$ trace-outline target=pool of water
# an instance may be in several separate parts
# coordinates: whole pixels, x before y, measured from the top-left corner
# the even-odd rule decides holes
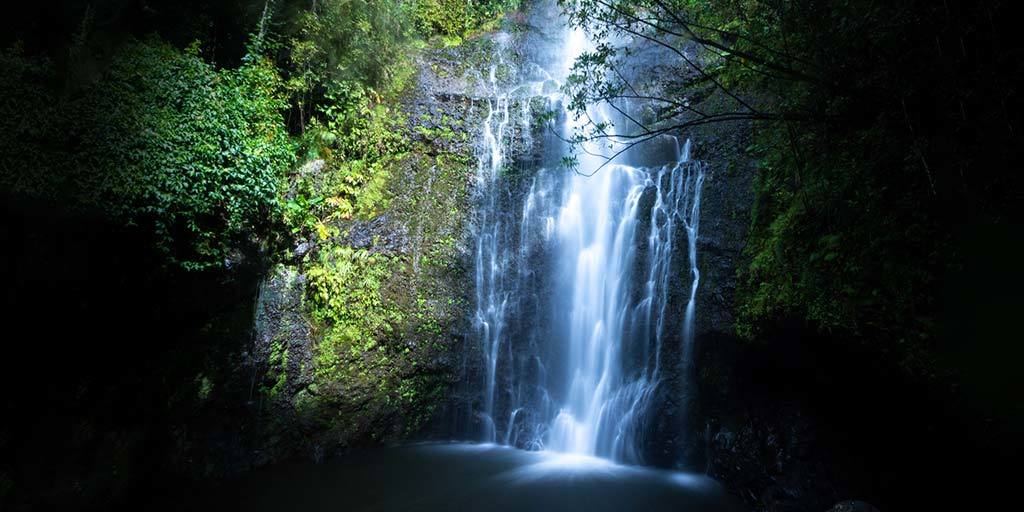
[[[370,451],[318,464],[290,464],[253,472],[210,491],[189,493],[178,503],[166,504],[170,510],[309,511],[619,511],[740,511],[740,506],[715,481],[700,475],[615,464],[603,459],[546,452],[530,452],[494,445],[462,444],[419,444]]]

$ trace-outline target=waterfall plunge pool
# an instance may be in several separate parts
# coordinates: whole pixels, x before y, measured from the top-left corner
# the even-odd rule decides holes
[[[729,512],[742,510],[740,505],[713,480],[701,475],[616,464],[604,459],[551,452],[530,452],[492,444],[431,443],[370,450],[317,464],[311,462],[287,464],[256,471],[202,492],[182,492],[187,497],[156,507],[164,510],[325,511],[588,511],[656,511]]]

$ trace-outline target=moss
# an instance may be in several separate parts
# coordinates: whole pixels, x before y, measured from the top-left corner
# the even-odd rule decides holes
[[[383,280],[391,273],[391,258],[343,246],[332,246],[321,251],[318,262],[307,270],[308,287],[307,296],[313,318],[323,325],[324,335],[316,351],[315,362],[315,372],[319,377],[330,378],[337,375],[344,360],[357,358],[361,355],[379,349],[378,338],[393,332],[395,323],[401,320],[403,313],[385,304],[380,293]]]
[[[275,339],[268,353],[265,396],[275,400],[271,415],[284,414],[313,430],[312,437],[343,446],[404,438],[419,432],[433,417],[449,386],[451,369],[443,365],[441,355],[452,349],[449,334],[466,315],[459,245],[469,207],[468,183],[474,167],[467,128],[477,124],[442,107],[446,114],[411,113],[395,97],[378,97],[369,89],[354,88],[336,93],[337,103],[323,108],[324,117],[308,125],[304,148],[319,160],[290,178],[282,198],[287,223],[296,241],[306,241],[312,249],[295,263],[297,273],[306,276],[301,301],[311,340],[308,363],[295,376],[287,369],[288,351]],[[289,430],[288,419],[275,419],[267,423],[267,435]],[[444,51],[470,55],[481,45],[474,41],[462,48]],[[291,331],[283,318],[277,328],[287,338]],[[363,246],[353,248],[355,234]],[[293,396],[281,396],[291,385]],[[455,106],[461,113],[466,107],[461,102]]]
[[[265,385],[261,387],[261,393],[269,398],[273,399],[279,396],[285,389],[287,385],[287,380],[288,348],[284,340],[278,338],[272,342],[267,362],[268,369],[267,376],[272,383],[269,387]]]
[[[213,382],[205,375],[201,374],[196,376],[197,392],[197,396],[200,401],[204,401],[208,400],[213,390],[214,386]]]

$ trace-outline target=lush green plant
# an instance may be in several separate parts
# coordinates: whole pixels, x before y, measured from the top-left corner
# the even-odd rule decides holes
[[[398,0],[371,1],[365,0],[322,0],[311,10],[304,10],[298,17],[296,34],[289,39],[291,77],[288,83],[298,101],[310,108],[333,102],[328,94],[338,94],[338,87],[347,88],[354,84],[372,91],[379,91],[385,95],[402,90],[410,75],[410,67],[406,63],[412,33],[406,21],[408,15],[406,3]]]
[[[108,404],[73,428],[73,441],[53,449],[57,455],[116,462],[115,472],[91,464],[53,477],[52,487],[71,501],[100,494],[116,501],[131,489],[132,466],[110,452],[141,455],[174,472],[185,459],[206,461],[200,472],[220,471],[199,440],[249,400],[257,399],[260,418],[244,439],[264,445],[273,459],[310,441],[346,444],[413,433],[429,416],[450,381],[435,361],[452,340],[446,334],[456,314],[439,299],[460,293],[444,288],[457,268],[453,241],[440,253],[431,240],[458,235],[465,198],[466,157],[441,156],[410,134],[398,100],[418,68],[411,62],[424,47],[411,17],[415,1],[295,0],[178,3],[156,0],[144,2],[99,2],[87,8],[46,10],[46,18],[0,36],[0,188],[24,261],[55,246],[74,248],[51,258],[69,263],[44,276],[34,273],[48,265],[18,266],[17,300],[31,305],[35,296],[57,299],[56,311],[73,309],[81,321],[95,308],[119,311],[132,304],[123,342],[130,346],[129,326],[173,324],[160,343],[151,343],[145,368],[120,368],[136,390],[122,397],[96,378],[62,370],[47,394],[84,393],[83,405]],[[289,284],[306,283],[300,298],[289,289],[270,303],[280,315],[267,319],[276,333],[252,372],[238,372],[238,356],[253,311],[244,297],[257,276],[223,268],[241,254],[250,263],[265,263],[255,255],[287,260]],[[407,225],[411,251],[424,255],[423,271],[410,271],[408,255],[381,256],[348,247],[346,229],[387,209],[390,221]],[[33,503],[24,490],[45,482],[21,482],[19,467],[0,464],[0,501]],[[154,399],[145,413],[160,420],[144,424],[106,414],[144,395]],[[177,291],[158,284],[182,268],[207,272],[183,276]],[[143,301],[133,293],[105,300],[102,293],[116,290],[166,292]],[[285,245],[311,248],[301,260],[277,248]],[[165,257],[155,268],[147,258],[150,243]],[[304,342],[308,320],[312,325],[312,360]],[[7,41],[26,36],[27,54]],[[173,440],[174,447],[138,442],[146,439]],[[72,494],[64,492],[69,480],[85,482]],[[36,222],[35,213],[52,214],[57,221]],[[134,263],[121,276],[113,261]],[[75,28],[70,41],[58,34],[65,27]],[[409,304],[419,292],[430,299],[422,304]],[[218,290],[196,300],[196,290]],[[64,232],[55,238],[35,228]],[[292,299],[309,309],[294,312]],[[429,135],[451,138],[456,130]]]
[[[468,2],[460,0],[416,0],[415,5],[414,16],[417,28],[421,34],[428,36],[436,34],[451,37],[461,37],[467,32],[491,20],[495,19],[503,13],[518,8],[519,0],[486,0],[474,2]]]
[[[218,71],[194,54],[184,55],[163,44],[145,44],[131,48],[116,61],[108,77],[97,85],[91,105],[100,125],[109,129],[94,134],[98,157],[105,164],[125,169],[124,179],[115,190],[128,198],[123,215],[129,217],[139,215],[151,217],[163,245],[178,244],[183,233],[196,254],[190,258],[178,258],[184,266],[196,268],[218,264],[237,240],[257,231],[276,207],[277,183],[294,161],[293,149],[280,116],[285,105],[279,77],[269,61],[251,55],[239,69]]]
[[[7,117],[3,146],[12,157],[5,157],[7,188],[22,193],[64,200],[71,199],[74,207],[102,211],[121,222],[137,225],[154,235],[156,247],[172,262],[190,270],[221,266],[232,249],[264,231],[277,206],[277,184],[294,162],[294,150],[280,114],[286,106],[279,77],[270,60],[251,54],[238,69],[218,70],[198,56],[197,46],[184,53],[157,40],[127,44],[114,58],[108,72],[73,98],[36,88],[38,81],[47,80],[47,64],[7,51],[2,58],[15,73],[2,83]],[[46,118],[44,124],[28,123],[26,108],[41,107],[31,115]],[[51,143],[67,149],[52,150]]]
[[[307,133],[316,154],[324,158],[323,168],[316,172],[300,175],[285,198],[285,219],[295,233],[320,233],[320,238],[325,239],[328,231],[327,224],[354,218],[370,219],[387,206],[388,199],[385,193],[394,164],[400,160],[409,148],[401,130],[405,117],[356,82],[340,82],[327,95],[328,103],[320,110],[325,123],[315,120],[307,127]]]
[[[381,293],[382,284],[391,273],[391,262],[387,257],[342,246],[333,246],[328,250],[322,251],[316,264],[307,269],[308,289],[307,295],[314,319],[326,326],[322,342],[317,350],[317,374],[329,378],[337,375],[346,360],[358,359],[363,353],[377,349],[380,337],[392,332],[395,323],[401,320],[401,314],[386,304]]]
[[[56,79],[51,62],[46,58],[26,56],[18,45],[0,52],[0,66],[5,70],[0,75],[0,159],[0,178],[4,191],[54,199],[63,192],[73,190],[85,184],[63,176],[70,170],[65,164],[72,158],[73,148],[67,131],[79,129],[71,124],[75,117],[62,108],[52,84]]]
[[[440,34],[451,36],[461,35],[468,27],[471,21],[471,16],[467,3],[456,0],[421,0],[416,3],[415,16],[418,30],[422,33],[427,35]]]

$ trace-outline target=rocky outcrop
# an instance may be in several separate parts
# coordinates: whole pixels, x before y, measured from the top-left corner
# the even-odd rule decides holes
[[[394,162],[386,189],[387,204],[377,216],[333,221],[317,236],[296,240],[291,259],[273,269],[261,285],[253,344],[244,362],[252,378],[249,406],[255,418],[256,432],[252,450],[256,465],[295,456],[316,459],[354,447],[429,435],[458,400],[468,312],[466,268],[472,243],[468,235],[469,199],[474,173],[474,132],[487,108],[479,99],[483,87],[474,65],[487,56],[491,41],[484,37],[453,48],[428,49],[415,58],[416,78],[397,106],[406,124],[401,128],[411,149]],[[309,272],[334,271],[329,254],[342,249],[362,268],[352,277],[359,286],[368,286],[358,274],[373,274],[371,289],[345,291],[356,299],[375,302],[366,313],[383,317],[383,327],[343,346],[324,337],[337,336],[330,325],[315,315]],[[306,163],[298,174],[307,179],[333,170],[321,160]],[[322,348],[331,342],[344,362],[329,372]]]
[[[701,282],[698,291],[695,329],[698,343],[712,334],[733,334],[737,271],[742,262],[750,221],[750,212],[754,199],[753,184],[757,171],[757,162],[742,151],[750,144],[751,128],[749,123],[733,122],[705,127],[693,132],[695,158],[705,161],[708,167],[702,198],[700,233],[697,246]]]
[[[293,411],[291,400],[275,400],[274,397],[296,397],[312,384],[312,375],[305,369],[313,367],[313,353],[316,342],[312,326],[303,303],[307,279],[293,267],[281,265],[273,268],[262,284],[256,306],[253,348],[246,356],[246,366],[251,369],[253,381],[248,402],[249,407],[254,409],[257,422],[267,417],[274,423],[267,429],[274,431],[253,450],[254,465],[261,465],[291,453],[301,446],[307,454],[315,454],[315,442],[310,443],[306,436],[309,428],[302,428],[300,418]]]
[[[840,499],[839,490],[832,488],[830,470],[820,455],[826,449],[819,444],[820,425],[816,418],[806,415],[805,406],[793,397],[777,394],[771,383],[778,382],[772,375],[765,376],[765,355],[730,337],[721,335],[705,339],[699,349],[695,367],[698,399],[694,408],[703,429],[694,434],[703,449],[704,470],[725,485],[752,509],[790,511],[822,509]]]

